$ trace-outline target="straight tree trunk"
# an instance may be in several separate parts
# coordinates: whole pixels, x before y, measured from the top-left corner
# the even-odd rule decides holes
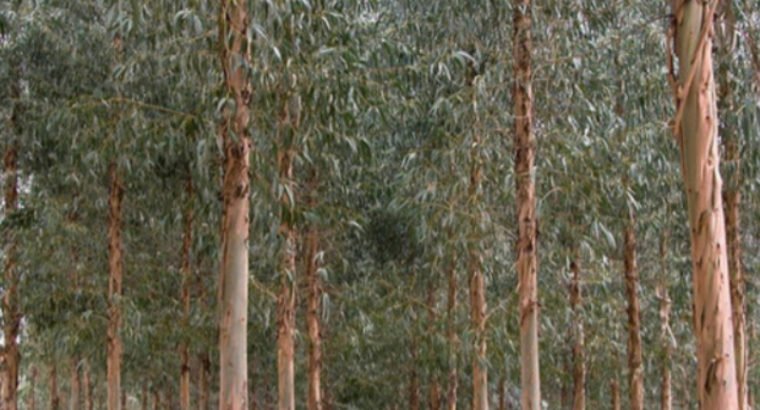
[[[611,382],[611,394],[612,410],[621,410],[621,406],[620,391],[618,382],[615,377]]]
[[[193,198],[194,192],[193,188],[192,177],[188,176],[185,189],[186,193],[186,201],[184,213],[184,227],[182,247],[182,252],[181,271],[182,279],[181,300],[183,308],[182,324],[188,330],[190,323],[190,316],[191,300],[190,291],[192,280],[191,259],[191,255],[193,223]],[[181,360],[180,369],[180,410],[190,410],[190,357],[189,348],[185,340],[179,346]]]
[[[32,366],[30,370],[29,388],[27,398],[27,410],[36,410],[36,385],[38,373],[36,366]]]
[[[319,250],[319,233],[315,223],[311,223],[307,229],[306,236],[306,275],[308,290],[307,315],[307,329],[309,342],[308,355],[308,387],[307,410],[322,410],[322,390],[321,383],[322,361],[322,338],[320,328],[320,303],[322,292],[322,287],[318,271],[320,263]],[[317,181],[316,172],[312,169],[307,186],[307,206],[313,211],[316,207],[316,187]]]
[[[640,305],[638,295],[638,287],[639,281],[636,257],[635,219],[632,210],[624,232],[624,267],[626,294],[628,305],[627,311],[628,317],[628,357],[629,379],[629,391],[630,409],[635,410],[644,410],[643,366],[640,327]]]
[[[284,151],[279,153],[278,163],[280,182],[285,188],[279,198],[281,207],[281,218],[280,233],[282,242],[280,266],[281,288],[278,298],[277,320],[278,330],[277,344],[278,376],[278,410],[295,410],[295,392],[294,345],[296,294],[296,233],[292,218],[295,203],[290,202],[294,195],[288,195],[286,191],[295,192],[295,186],[293,178],[293,166],[294,152],[287,146]]]
[[[210,359],[207,352],[199,355],[199,360],[200,364],[198,367],[199,374],[198,381],[198,410],[209,410],[209,389]]]
[[[499,387],[498,410],[507,410],[507,399],[506,380],[504,376],[502,375],[499,382]]]
[[[585,357],[584,334],[582,302],[580,263],[576,255],[576,259],[571,264],[572,276],[570,286],[570,301],[573,319],[573,346],[572,350],[573,364],[573,380],[574,384],[573,393],[573,410],[585,410],[585,390],[586,376]]]
[[[456,329],[456,318],[457,304],[458,286],[456,274],[456,259],[452,258],[451,264],[448,270],[447,318],[447,337],[449,353],[449,365],[448,384],[446,398],[446,410],[456,410],[457,406],[458,371],[457,366],[459,341]]]
[[[141,409],[144,410],[148,410],[149,396],[149,391],[147,382],[143,382],[142,386],[141,399]]]
[[[69,410],[80,410],[80,389],[79,366],[79,361],[76,357],[75,359],[73,359],[71,364],[70,385]]]
[[[93,410],[94,406],[92,392],[92,384],[90,378],[90,371],[88,362],[85,360],[82,366],[82,383],[84,406],[84,410]]]
[[[18,337],[21,315],[19,303],[19,281],[16,266],[16,240],[14,232],[11,228],[6,239],[5,256],[5,268],[4,275],[6,287],[3,297],[3,318],[5,375],[3,393],[4,408],[8,410],[17,410],[18,377],[20,358],[18,343]],[[17,160],[17,150],[15,143],[6,149],[4,157],[5,189],[5,217],[7,218],[17,211],[18,203]],[[15,123],[16,111],[14,107],[12,123]]]
[[[107,332],[107,393],[108,399],[107,410],[120,410],[121,374],[122,344],[120,334],[121,323],[122,319],[121,303],[123,274],[122,248],[121,239],[123,186],[116,162],[111,162],[108,172],[110,184],[109,193],[108,246],[109,277],[108,298],[108,313],[109,317]]]
[[[55,362],[51,366],[49,376],[49,410],[60,410],[60,398],[58,394],[57,366]]]
[[[672,75],[677,109],[672,126],[681,151],[681,165],[687,200],[691,239],[694,297],[694,327],[696,336],[698,369],[697,386],[700,410],[738,409],[739,405],[733,325],[725,225],[722,197],[722,182],[720,176],[717,130],[718,120],[712,58],[713,22],[717,1],[673,0],[673,35],[679,70],[678,76]]]
[[[671,301],[668,294],[668,287],[662,284],[658,286],[657,293],[660,301],[659,312],[660,320],[661,324],[660,335],[662,342],[663,355],[662,360],[661,400],[661,410],[672,410],[672,396],[670,363],[671,361],[671,349],[669,320],[671,308]]]
[[[539,322],[538,317],[537,267],[536,240],[537,225],[535,211],[536,206],[534,172],[533,174],[536,144],[532,121],[533,99],[531,79],[532,75],[531,0],[514,0],[514,73],[515,81],[513,90],[515,141],[515,173],[517,196],[517,219],[518,231],[516,264],[519,282],[520,339],[521,387],[521,402],[523,410],[539,410],[541,405],[538,341]]]
[[[250,65],[250,45],[247,39],[249,20],[247,12],[247,2],[222,0],[220,9],[219,34],[221,45],[221,61],[228,98],[234,100],[234,105],[226,107],[223,112],[223,122],[219,128],[224,154],[223,185],[222,189],[223,205],[220,282],[219,286],[220,322],[219,344],[220,360],[219,410],[248,410],[247,354],[248,290],[248,251],[249,235],[250,179],[249,175],[251,142],[248,128],[251,114],[249,107],[252,89],[246,66]]]
[[[470,243],[468,251],[468,263],[471,316],[471,326],[473,330],[474,352],[472,359],[473,398],[472,410],[488,410],[489,406],[488,397],[487,361],[486,324],[486,315],[487,311],[485,289],[485,282],[482,271],[482,256],[480,252],[478,243]],[[470,209],[474,209],[476,214],[473,218],[473,233],[479,229],[479,217],[477,207],[482,175],[481,161],[476,150],[480,142],[477,135],[471,155],[472,159],[469,192]]]
[[[732,117],[735,106],[731,81],[731,64],[735,50],[735,17],[733,9],[733,2],[724,1],[720,5],[721,9],[717,36],[721,51],[722,67],[719,71],[719,89],[718,114],[724,120],[720,122],[720,133],[728,181],[722,192],[725,205],[726,240],[728,245],[728,263],[734,333],[734,347],[736,362],[737,391],[739,402],[739,410],[748,409],[747,378],[747,358],[745,321],[744,276],[741,261],[742,257],[740,205],[741,201],[741,152],[739,148],[739,134]]]
[[[426,304],[427,302],[427,320],[428,324],[427,328],[428,338],[436,338],[436,324],[437,320],[436,303],[436,288],[432,279],[429,283]],[[440,410],[440,387],[437,372],[431,371],[430,374],[430,381],[428,393],[428,402],[430,410]]]

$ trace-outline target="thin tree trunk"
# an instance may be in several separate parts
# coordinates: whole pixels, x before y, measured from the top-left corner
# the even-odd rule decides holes
[[[120,299],[122,294],[123,270],[121,239],[122,211],[122,201],[124,190],[116,163],[112,162],[108,170],[110,185],[109,201],[108,244],[109,277],[108,300],[108,314],[109,318],[107,333],[107,382],[108,410],[120,410],[121,374],[122,344],[120,334],[122,312]]]
[[[71,361],[70,385],[69,410],[80,410],[80,391],[79,364],[79,360],[76,358]]]
[[[700,410],[739,409],[733,325],[725,225],[722,198],[722,182],[720,176],[717,130],[718,120],[712,58],[713,19],[717,1],[705,2],[694,0],[674,0],[672,4],[675,51],[679,62],[679,77],[672,76],[677,108],[672,127],[681,150],[681,165],[687,200],[691,239],[694,297],[694,327],[696,336],[698,369],[697,386]]]
[[[474,352],[472,359],[473,398],[472,410],[488,410],[489,406],[488,397],[487,361],[486,322],[486,315],[487,311],[485,289],[485,282],[482,271],[482,261],[478,243],[470,243],[468,251],[468,269],[470,280],[469,286],[470,290],[471,325],[473,330]],[[477,208],[482,175],[481,161],[477,152],[480,138],[476,135],[471,156],[471,168],[469,192],[469,201],[474,213],[472,226],[473,232],[479,230],[479,217]]]
[[[143,382],[142,386],[141,399],[141,409],[144,410],[148,410],[149,396],[149,391],[147,382]]]
[[[436,309],[436,290],[435,283],[432,279],[429,283],[426,304],[427,302],[427,323],[428,321],[427,332],[428,336],[432,341],[436,336],[436,324],[438,319]],[[430,382],[428,394],[429,403],[429,410],[440,410],[440,388],[437,371],[430,371]]]
[[[51,366],[49,376],[49,410],[60,410],[60,398],[58,394],[57,366],[55,362]]]
[[[586,405],[585,396],[586,370],[585,364],[584,327],[583,322],[581,281],[580,262],[577,255],[575,260],[571,263],[571,267],[572,275],[570,287],[570,301],[573,319],[573,346],[572,350],[573,364],[573,380],[574,384],[573,393],[573,410],[585,410]]]
[[[500,379],[498,387],[499,389],[498,410],[507,410],[507,399],[506,380],[505,376],[502,375]]]
[[[618,383],[617,378],[611,379],[611,396],[612,410],[621,410],[621,404],[619,384]]]
[[[420,395],[419,376],[417,371],[418,365],[418,356],[416,339],[411,342],[411,363],[409,377],[409,410],[420,410]]]
[[[309,342],[308,353],[308,387],[307,410],[322,410],[322,390],[321,383],[322,361],[322,338],[320,328],[320,303],[322,291],[321,283],[318,271],[320,263],[319,250],[319,233],[316,225],[312,221],[307,229],[306,236],[306,275],[308,290],[307,315],[307,329]],[[307,187],[306,201],[308,208],[314,210],[316,206],[317,194],[317,174],[312,168]]]
[[[159,410],[161,404],[160,395],[158,391],[159,390],[153,390],[152,394],[153,396],[153,410]]]
[[[282,240],[280,267],[281,288],[278,300],[277,318],[278,331],[277,336],[278,384],[278,410],[295,410],[294,336],[295,328],[296,274],[296,231],[293,225],[292,217],[295,206],[294,195],[287,195],[295,192],[295,186],[293,178],[293,165],[294,153],[289,146],[279,153],[278,163],[280,183],[285,187],[280,197],[281,215],[280,233]]]
[[[194,192],[193,187],[192,176],[188,175],[185,188],[186,194],[186,200],[184,216],[184,226],[182,250],[181,272],[182,278],[181,300],[183,308],[183,314],[182,321],[186,330],[190,325],[190,316],[191,300],[190,289],[192,281],[191,259],[191,255],[193,224],[193,198]],[[181,361],[180,370],[180,410],[190,410],[190,357],[189,348],[186,341],[182,341],[179,348]]]
[[[718,113],[724,120],[720,122],[720,134],[723,147],[724,163],[727,173],[727,182],[722,192],[725,204],[726,239],[728,246],[728,263],[734,333],[734,348],[736,363],[737,392],[739,401],[739,410],[748,409],[747,378],[747,363],[745,319],[744,276],[741,260],[742,256],[740,207],[741,201],[741,152],[739,148],[739,136],[732,114],[735,109],[731,79],[731,65],[735,49],[735,17],[732,2],[724,1],[720,4],[721,10],[718,29],[719,46],[721,50],[722,68],[719,72],[719,90]]]
[[[36,386],[38,371],[36,366],[32,366],[30,370],[29,388],[27,398],[27,410],[36,410]]]
[[[458,371],[457,366],[459,341],[456,329],[456,321],[457,301],[458,287],[456,275],[456,259],[452,258],[451,264],[448,270],[447,320],[447,337],[449,353],[449,368],[447,394],[446,401],[446,410],[456,410],[457,406]]]
[[[199,410],[209,410],[209,378],[211,363],[207,351],[199,355],[199,360],[200,364],[198,367],[199,372],[198,391],[199,396],[198,405]]]
[[[18,375],[20,360],[20,355],[18,345],[18,337],[21,315],[19,303],[19,281],[16,266],[16,238],[12,228],[7,232],[5,252],[5,291],[3,297],[3,318],[5,375],[3,393],[3,399],[5,410],[17,410]],[[4,157],[5,189],[5,218],[10,216],[17,210],[18,204],[17,159],[17,149],[15,144],[7,148]],[[15,123],[16,110],[14,106],[12,123]],[[13,94],[19,94],[15,90]]]
[[[635,410],[644,410],[644,403],[643,367],[640,328],[640,305],[638,295],[638,285],[639,281],[636,258],[635,221],[632,210],[624,232],[624,263],[626,294],[628,305],[627,311],[628,317],[628,353],[630,409]]]
[[[659,313],[661,324],[660,335],[662,342],[663,355],[662,360],[661,398],[661,410],[672,410],[672,396],[670,363],[671,361],[671,352],[670,333],[669,320],[671,308],[671,301],[668,294],[668,290],[667,286],[660,284],[657,289],[658,297],[660,301]]]
[[[538,338],[539,323],[538,312],[536,236],[537,228],[535,212],[536,205],[534,176],[533,172],[536,144],[532,121],[533,101],[531,78],[532,74],[531,0],[514,0],[514,83],[515,170],[517,197],[517,219],[518,231],[516,264],[519,280],[521,390],[522,410],[537,410],[541,408]]]
[[[250,179],[249,175],[251,142],[248,127],[251,113],[249,107],[252,89],[246,66],[250,63],[250,45],[247,39],[249,22],[247,2],[222,0],[220,9],[219,36],[221,43],[221,60],[227,94],[235,102],[234,107],[225,107],[223,122],[219,128],[220,137],[224,147],[222,251],[219,291],[220,317],[220,332],[219,336],[220,364],[219,410],[248,410],[247,352],[248,292],[249,212]]]
[[[90,378],[90,371],[88,362],[85,360],[82,366],[82,383],[84,406],[84,410],[93,410],[94,406],[92,392],[92,384]]]

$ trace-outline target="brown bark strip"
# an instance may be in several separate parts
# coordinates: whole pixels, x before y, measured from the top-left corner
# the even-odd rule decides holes
[[[60,410],[60,400],[58,388],[57,371],[57,366],[54,361],[50,368],[49,379],[49,410]]]
[[[3,318],[5,375],[3,393],[3,402],[6,410],[17,410],[17,403],[18,379],[20,360],[20,355],[17,341],[21,322],[21,313],[19,303],[19,280],[16,267],[16,236],[13,228],[9,228],[6,232],[4,279],[7,287],[3,295],[2,305],[3,309]],[[8,218],[18,210],[17,149],[14,144],[6,149],[4,157],[5,189],[5,217]]]
[[[71,362],[70,377],[70,381],[69,385],[70,389],[69,406],[69,410],[80,410],[80,388],[79,365],[79,358],[74,358]]]
[[[224,151],[223,182],[222,192],[223,202],[221,258],[219,285],[220,314],[219,321],[220,369],[219,410],[248,410],[247,332],[248,312],[248,267],[250,168],[251,139],[249,133],[250,112],[249,105],[253,94],[247,68],[251,61],[250,45],[247,39],[249,21],[247,3],[239,1],[221,0],[219,26],[220,58],[223,71],[227,97],[235,103],[227,104],[223,111],[223,121],[218,130]]]
[[[310,223],[305,236],[306,242],[306,275],[308,291],[307,312],[307,328],[309,344],[308,351],[308,387],[307,410],[322,410],[322,390],[321,383],[322,361],[322,339],[320,322],[322,286],[318,271],[320,263],[319,250],[319,233],[315,223]],[[317,172],[312,168],[307,184],[306,203],[308,208],[314,210],[316,206],[317,196]]]
[[[435,337],[437,317],[436,304],[436,290],[435,283],[431,280],[428,286],[427,298],[426,302],[427,306],[427,323],[428,321],[427,331],[428,337],[433,338]],[[441,399],[440,394],[440,386],[437,372],[431,371],[428,394],[428,406],[430,410],[440,410],[440,403]]]
[[[577,256],[571,264],[570,301],[572,312],[573,321],[572,325],[573,341],[572,353],[573,363],[573,410],[585,410],[585,394],[586,374],[585,357],[584,334],[582,303],[581,279],[580,262]]]
[[[209,410],[209,382],[211,362],[208,354],[205,352],[199,355],[199,360],[200,364],[198,367],[199,374],[198,381],[198,395],[199,393],[198,406],[198,410]]]
[[[531,0],[514,0],[513,12],[514,40],[514,87],[513,91],[515,140],[515,173],[517,197],[517,214],[518,236],[516,249],[517,257],[516,265],[519,281],[520,339],[521,387],[521,402],[523,410],[540,410],[541,404],[538,341],[539,321],[538,323],[539,307],[537,285],[537,270],[536,237],[537,225],[535,211],[536,206],[534,172],[534,164],[536,144],[533,128],[532,114],[533,110],[532,77]]]
[[[657,292],[660,302],[659,313],[661,324],[660,334],[663,352],[662,363],[661,396],[661,410],[672,410],[672,380],[670,368],[672,352],[670,340],[670,333],[669,320],[671,308],[671,302],[668,294],[668,290],[666,286],[662,284],[658,286]]]
[[[108,314],[109,318],[107,332],[107,410],[120,410],[122,344],[120,333],[122,318],[121,303],[123,276],[122,243],[121,237],[122,221],[122,204],[124,189],[116,163],[112,162],[109,166],[108,172],[109,178],[109,190],[108,247],[109,278],[108,297]]]
[[[446,410],[456,410],[457,406],[458,371],[457,367],[459,339],[457,333],[456,318],[457,304],[458,286],[456,274],[456,260],[453,256],[448,271],[447,313],[447,338],[449,353],[448,363],[449,367],[448,382],[446,398]]]
[[[611,388],[611,405],[613,410],[621,410],[621,404],[620,391],[618,382],[616,378],[612,379],[610,384]]]
[[[697,387],[700,410],[738,409],[739,405],[733,324],[725,224],[722,195],[722,181],[720,177],[717,130],[718,120],[712,58],[713,18],[718,1],[674,0],[672,4],[674,50],[679,62],[676,97],[677,111],[684,114],[682,122],[678,116],[674,121],[674,132],[681,149],[681,165],[687,199],[690,230],[694,296],[694,330],[696,335],[698,368]]]
[[[83,394],[84,410],[94,410],[94,405],[92,391],[92,385],[90,377],[90,372],[89,365],[85,359],[82,365],[82,384]]]
[[[190,289],[192,281],[191,258],[191,252],[193,237],[193,199],[194,191],[193,187],[192,176],[188,175],[185,188],[186,200],[184,215],[184,226],[182,248],[181,273],[182,279],[181,296],[181,300],[183,308],[182,318],[183,328],[189,329],[191,301]],[[187,343],[183,341],[180,345],[179,349],[180,353],[180,410],[190,410],[190,355]]]
[[[631,210],[629,220],[624,232],[624,266],[626,295],[628,303],[627,311],[628,317],[628,351],[629,385],[630,405],[632,410],[644,410],[643,366],[640,327],[640,304],[638,296],[638,289],[639,279],[636,258],[635,218]]]

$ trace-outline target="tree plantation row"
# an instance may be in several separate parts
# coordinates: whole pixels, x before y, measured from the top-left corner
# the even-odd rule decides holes
[[[648,409],[751,410],[760,386],[757,271],[760,264],[760,8],[756,0],[445,0],[11,0],[0,3],[0,145],[3,154],[0,410],[265,409],[446,409]]]

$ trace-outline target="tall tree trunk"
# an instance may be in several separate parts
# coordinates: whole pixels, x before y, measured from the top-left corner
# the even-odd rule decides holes
[[[58,392],[57,367],[57,365],[54,361],[50,368],[49,379],[49,410],[60,410],[60,398]]]
[[[456,410],[457,406],[458,371],[457,366],[459,341],[457,333],[456,320],[458,286],[456,274],[456,259],[452,257],[451,264],[448,270],[447,318],[447,339],[449,352],[448,363],[449,367],[448,382],[446,400],[446,410]]]
[[[611,380],[611,396],[612,410],[621,410],[621,404],[619,384],[616,377]]]
[[[198,410],[209,410],[209,386],[210,368],[211,366],[210,359],[207,352],[199,354],[199,363],[198,369],[199,373],[198,382]]]
[[[307,315],[307,329],[309,342],[308,353],[308,387],[307,410],[322,410],[322,390],[321,383],[322,361],[322,338],[320,328],[320,304],[322,292],[321,282],[318,271],[320,263],[319,250],[319,234],[316,224],[313,222],[308,225],[306,236],[306,275],[308,290]],[[315,210],[317,195],[317,178],[316,171],[311,169],[307,189],[306,201],[309,209]]]
[[[535,212],[536,205],[534,176],[533,172],[536,144],[532,122],[533,100],[531,78],[532,74],[531,7],[531,0],[514,0],[514,88],[515,168],[517,199],[517,219],[518,231],[516,264],[519,281],[521,391],[522,410],[537,410],[541,408],[538,338],[539,323],[538,318],[537,267],[536,240],[537,226]]]
[[[4,408],[8,410],[17,410],[18,377],[20,357],[18,345],[18,336],[21,318],[19,302],[19,281],[16,266],[16,241],[14,232],[11,227],[6,237],[4,278],[6,287],[3,297],[3,320],[5,375],[3,393]],[[6,149],[4,157],[5,189],[5,217],[7,218],[15,212],[18,206],[17,167],[17,149],[14,143]],[[15,106],[11,123],[15,123],[16,110]]]
[[[479,243],[470,243],[468,251],[468,264],[471,316],[471,326],[473,330],[474,352],[472,359],[473,398],[472,410],[488,410],[489,406],[488,397],[487,361],[486,324],[486,315],[487,311],[485,289],[485,282],[482,271],[482,256],[479,250]],[[472,227],[474,233],[479,229],[479,211],[477,205],[479,201],[479,196],[482,174],[481,161],[477,151],[480,140],[476,134],[471,155],[471,168],[469,192],[469,201],[474,213]]]
[[[673,29],[675,50],[679,63],[678,78],[672,77],[676,99],[676,115],[673,122],[674,133],[681,150],[681,165],[687,200],[691,239],[694,297],[694,327],[696,336],[698,369],[697,386],[700,410],[738,409],[739,405],[730,291],[725,225],[722,198],[722,182],[720,176],[717,130],[718,121],[712,59],[713,18],[717,1],[673,0]]]
[[[70,376],[70,386],[69,409],[72,410],[80,410],[80,389],[79,366],[79,360],[76,358],[74,358],[71,363]]]
[[[121,238],[123,186],[116,163],[112,161],[108,171],[110,184],[109,193],[108,248],[109,276],[108,299],[108,314],[109,318],[107,333],[107,393],[108,399],[107,410],[120,410],[121,374],[122,344],[120,334],[121,320],[121,302],[123,275],[123,268]]]
[[[507,410],[507,397],[506,380],[505,376],[502,375],[500,379],[498,387],[499,389],[498,410]]]
[[[436,289],[434,280],[430,280],[428,287],[427,298],[426,302],[427,306],[427,320],[428,324],[427,329],[427,334],[430,341],[437,337],[436,332],[437,315],[436,308]],[[430,381],[428,393],[428,402],[430,410],[440,410],[440,388],[437,371],[430,370]]]
[[[30,370],[29,388],[27,396],[27,410],[36,410],[36,386],[38,371],[36,366],[32,366]]]
[[[84,410],[94,410],[94,405],[92,391],[92,384],[90,378],[90,371],[88,362],[85,360],[82,366],[82,386],[83,392]]]
[[[182,279],[181,300],[183,308],[182,324],[187,331],[190,325],[190,317],[191,299],[190,290],[192,281],[191,258],[191,252],[193,237],[193,198],[194,192],[193,187],[192,176],[188,175],[185,188],[186,194],[186,201],[184,213],[184,227],[182,247],[182,252],[181,271]],[[182,340],[179,348],[181,361],[180,370],[180,410],[190,410],[190,357],[189,348],[186,341]]]
[[[573,410],[585,410],[585,391],[586,375],[585,358],[584,331],[582,305],[581,277],[579,257],[576,254],[576,258],[571,264],[572,277],[570,285],[570,302],[572,311],[573,343],[572,355],[573,359],[573,380],[574,384],[573,393]]]
[[[639,282],[636,257],[635,219],[633,211],[629,211],[629,220],[624,232],[624,267],[626,294],[628,305],[627,311],[628,317],[628,354],[630,409],[635,410],[644,410],[643,366],[640,327],[640,305],[638,295],[638,286]]]
[[[672,396],[670,363],[671,361],[671,352],[670,333],[669,320],[671,308],[671,301],[668,294],[668,289],[666,285],[658,285],[657,292],[660,302],[659,313],[661,325],[660,334],[663,352],[662,361],[661,398],[661,410],[672,410]]]
[[[235,102],[233,107],[226,107],[223,113],[223,122],[219,128],[220,137],[224,148],[222,249],[219,291],[219,302],[221,310],[219,320],[220,369],[219,410],[248,410],[247,352],[249,208],[250,182],[249,176],[251,141],[248,128],[251,114],[249,107],[252,89],[246,66],[250,65],[250,45],[247,39],[249,20],[247,13],[247,2],[222,0],[220,9],[219,36],[221,43],[221,60],[227,94]]]
[[[720,5],[721,9],[717,37],[719,41],[721,61],[719,65],[718,114],[724,120],[720,122],[720,135],[723,146],[724,164],[727,175],[727,182],[722,191],[725,204],[726,239],[728,246],[728,263],[734,333],[734,348],[736,363],[737,392],[740,410],[748,409],[747,378],[747,363],[745,319],[744,276],[741,260],[742,256],[740,207],[742,178],[741,173],[741,151],[739,147],[739,135],[734,116],[735,104],[731,81],[731,66],[735,49],[736,38],[733,2],[723,1]]]
[[[290,147],[285,147],[283,151],[278,153],[278,163],[280,183],[284,188],[279,199],[281,208],[280,234],[282,242],[280,266],[281,289],[278,297],[277,322],[278,330],[277,339],[278,381],[278,410],[295,410],[294,359],[294,348],[296,285],[296,231],[293,225],[293,211],[296,203],[290,202],[294,199],[295,186],[293,178],[293,167],[294,153]]]

